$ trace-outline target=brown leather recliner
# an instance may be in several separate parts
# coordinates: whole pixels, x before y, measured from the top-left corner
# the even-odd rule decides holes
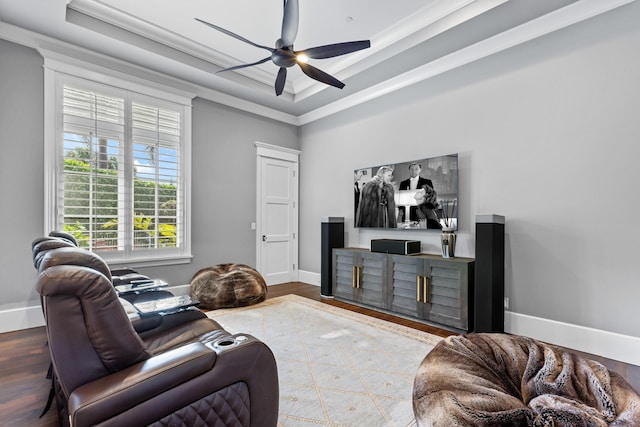
[[[120,267],[112,268],[110,267],[112,281],[114,285],[127,284],[132,280],[149,279],[149,277],[145,276],[130,268],[126,267]],[[77,239],[71,234],[64,231],[54,230],[49,233],[48,237],[66,242],[76,247],[80,247]],[[35,250],[34,252],[34,259],[35,257]]]
[[[32,254],[34,265],[37,270],[41,270],[40,265],[43,258],[49,251],[67,247],[74,248],[79,248],[74,237],[68,233],[53,231],[48,236],[39,237],[33,240],[32,245]],[[110,271],[110,277],[113,284],[115,286],[128,284],[135,280],[149,280],[149,277],[127,267],[120,267],[114,268],[108,267]],[[165,290],[154,290],[149,292],[137,293],[132,293],[122,297],[131,302],[140,302],[151,299],[157,299],[163,297],[170,297],[174,295]]]
[[[140,314],[133,310],[133,305],[127,302],[138,302],[138,299],[123,301],[123,297],[120,301],[124,306],[129,318],[135,329],[143,338],[158,334],[164,334],[164,331],[189,321],[206,318],[205,314],[194,307],[173,312]],[[100,256],[83,248],[71,247],[54,247],[40,252],[37,265],[40,273],[53,265],[73,265],[89,267],[101,273],[113,282],[109,267]],[[163,298],[174,295],[168,292],[151,291],[146,293],[149,297],[140,299],[144,301]]]
[[[197,319],[145,339],[135,332],[108,277],[93,268],[74,265],[54,265],[42,271],[37,280],[36,287],[41,296],[52,362],[68,412],[67,421],[73,426],[138,426],[145,425],[168,426],[276,426],[278,411],[278,380],[275,360],[268,346],[248,334],[231,335],[212,319]]]

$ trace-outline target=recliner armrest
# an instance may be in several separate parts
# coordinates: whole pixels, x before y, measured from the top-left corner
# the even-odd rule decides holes
[[[217,357],[216,353],[202,343],[194,342],[166,352],[143,361],[123,370],[83,385],[72,392],[69,398],[69,414],[73,426],[92,425],[109,418],[145,401],[158,394],[162,393],[212,369]]]
[[[138,272],[128,267],[117,267],[115,268],[110,268],[110,269],[112,276],[119,276],[129,274],[138,274]]]

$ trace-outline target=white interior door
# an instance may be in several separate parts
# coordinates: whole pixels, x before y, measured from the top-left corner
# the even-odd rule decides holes
[[[257,255],[257,262],[258,270],[262,275],[268,285],[296,281],[298,277],[297,261],[298,255],[297,235],[298,231],[298,169],[297,154],[295,161],[287,159],[262,156],[258,155],[258,188]]]

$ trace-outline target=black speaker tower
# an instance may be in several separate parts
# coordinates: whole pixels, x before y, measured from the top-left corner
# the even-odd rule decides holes
[[[333,271],[332,273],[333,257],[332,250],[335,248],[340,248],[344,247],[344,217],[327,217],[322,218],[321,229],[321,297],[333,297]]]
[[[475,311],[474,332],[504,332],[504,275],[505,253],[505,216],[493,215],[476,215],[475,280],[474,301]]]

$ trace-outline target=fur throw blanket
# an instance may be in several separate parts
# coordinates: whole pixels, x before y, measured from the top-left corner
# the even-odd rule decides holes
[[[419,368],[414,382],[413,399],[414,413],[419,426],[533,426],[538,427],[599,426],[640,426],[640,395],[620,376],[600,364],[554,346],[548,345],[529,338],[504,334],[471,334],[463,336],[453,336],[443,340],[427,355]]]
[[[204,268],[195,273],[190,282],[190,296],[200,302],[197,307],[205,309],[212,309],[231,308],[247,306],[259,303],[266,299],[267,287],[265,280],[257,270],[245,264],[225,263],[210,267]]]

